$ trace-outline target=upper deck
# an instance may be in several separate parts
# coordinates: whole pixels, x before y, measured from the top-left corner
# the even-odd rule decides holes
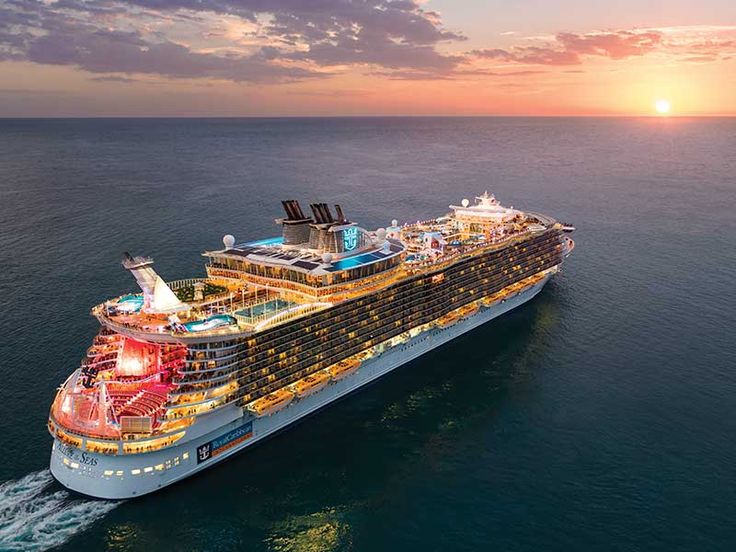
[[[283,202],[287,217],[276,221],[283,227],[283,236],[236,244],[232,235],[224,236],[222,249],[206,251],[208,277],[166,283],[153,271],[151,258],[125,256],[124,266],[132,272],[142,289],[142,294],[126,294],[98,305],[91,310],[104,326],[135,339],[153,342],[199,342],[252,334],[387,286],[418,273],[438,271],[463,259],[527,239],[561,224],[546,216],[504,207],[491,195],[486,193],[476,198],[475,205],[464,199],[459,206],[451,206],[452,212],[439,218],[400,225],[394,220],[389,227],[368,231],[347,220],[338,205],[336,219],[325,204],[312,204],[313,217],[305,217],[296,201]]]

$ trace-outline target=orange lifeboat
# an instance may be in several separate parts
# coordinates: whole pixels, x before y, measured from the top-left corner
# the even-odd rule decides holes
[[[309,375],[295,383],[292,387],[298,398],[302,398],[312,394],[324,388],[330,382],[330,373],[318,372],[317,373]]]
[[[441,318],[437,320],[437,326],[442,329],[448,328],[458,322],[461,316],[455,311],[449,313]]]
[[[479,306],[477,303],[473,303],[463,308],[461,312],[462,312],[461,316],[463,319],[468,318],[476,314],[479,310]]]
[[[490,307],[497,303],[500,297],[496,294],[482,298],[481,302],[484,307]]]
[[[294,398],[294,393],[293,393],[287,389],[280,389],[252,402],[248,407],[257,417],[261,417],[273,414],[286,407]]]
[[[330,374],[333,380],[337,381],[357,371],[361,364],[361,361],[357,359],[346,359],[329,368]]]

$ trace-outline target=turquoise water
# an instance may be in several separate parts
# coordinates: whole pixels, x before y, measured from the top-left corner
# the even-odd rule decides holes
[[[60,120],[0,121],[0,299],[0,376],[4,384],[0,428],[4,443],[0,480],[0,549],[143,551],[469,551],[732,551],[735,541],[736,417],[736,297],[732,280],[736,269],[736,120],[730,119],[374,119],[142,120]],[[116,505],[74,497],[50,481],[47,469],[51,441],[44,424],[56,388],[79,363],[98,328],[89,307],[138,288],[120,264],[122,252],[152,255],[164,281],[204,276],[202,251],[220,248],[223,234],[234,234],[237,243],[280,232],[273,219],[283,216],[280,199],[341,203],[348,218],[369,229],[438,215],[487,189],[507,204],[557,216],[576,225],[576,248],[562,271],[531,303],[432,353],[217,468],[151,496]]]
[[[236,323],[236,319],[234,317],[227,315],[213,315],[203,320],[186,323],[182,325],[190,332],[196,332],[210,330],[220,327],[231,325]]]
[[[372,253],[366,253],[359,255],[345,258],[332,262],[333,266],[340,270],[346,270],[352,268],[354,268],[373,261],[377,261],[383,258]]]
[[[251,242],[248,242],[244,245],[253,247],[264,246],[269,246],[278,245],[283,243],[283,237],[281,236],[276,237],[268,238]]]
[[[144,301],[143,297],[139,295],[128,294],[120,298],[117,302],[118,306],[119,304],[123,310],[127,312],[138,312],[142,308]]]

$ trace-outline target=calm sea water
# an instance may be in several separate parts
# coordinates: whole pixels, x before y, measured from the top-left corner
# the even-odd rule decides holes
[[[178,550],[359,551],[410,550],[732,550],[736,544],[736,360],[736,179],[736,119],[438,119],[108,120],[0,120],[0,409],[0,549]],[[443,213],[449,205],[489,189],[507,204],[551,214],[577,225],[577,247],[561,274],[531,303],[394,372],[377,383],[223,465],[152,496],[118,504],[82,499],[51,483],[47,468],[51,442],[44,425],[55,388],[76,368],[97,328],[87,309],[108,297],[136,287],[119,263],[123,251],[154,256],[157,268],[166,280],[203,275],[201,250],[218,247],[225,232],[240,239],[276,236],[281,198],[342,203],[349,217],[371,227]]]

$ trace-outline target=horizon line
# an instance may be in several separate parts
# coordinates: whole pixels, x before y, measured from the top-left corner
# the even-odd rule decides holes
[[[0,120],[26,120],[113,119],[256,119],[361,119],[384,118],[519,118],[560,119],[564,118],[591,119],[654,119],[665,120],[670,119],[729,118],[736,118],[736,113],[716,114],[670,114],[665,115],[657,114],[468,114],[461,115],[455,114],[370,114],[348,115],[64,115],[0,116]]]

